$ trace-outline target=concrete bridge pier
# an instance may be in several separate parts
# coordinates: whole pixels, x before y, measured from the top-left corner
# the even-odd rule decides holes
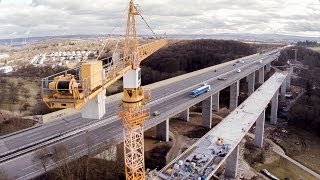
[[[288,69],[287,67],[288,75],[286,81],[286,86],[287,90],[289,90],[291,85],[291,77],[293,73],[293,67],[289,67]]]
[[[212,127],[212,96],[211,96],[206,99],[202,101],[202,122],[203,126],[207,127],[211,129]]]
[[[252,93],[253,94],[255,86],[255,74],[254,72],[252,73],[246,77],[246,80],[248,84],[248,95],[249,97]]]
[[[279,91],[277,91],[271,101],[271,116],[270,123],[274,125],[277,123],[277,119],[278,105],[278,101]]]
[[[220,105],[219,107],[220,102],[219,101],[220,95],[220,91],[216,93],[217,94],[212,95],[212,102],[213,106],[212,106],[214,111],[218,112],[220,109]]]
[[[238,105],[239,88],[239,82],[240,84],[239,80],[237,81],[233,84],[230,87],[230,100],[229,107],[230,111],[233,111]]]
[[[103,90],[97,94],[97,96],[85,104],[83,108],[81,109],[82,117],[82,118],[95,119],[101,119],[104,115],[106,111],[105,109],[106,95],[106,89]]]
[[[271,63],[268,63],[266,66],[266,72],[270,72],[271,70]]]
[[[281,94],[281,99],[284,100],[285,98],[285,93],[286,95],[287,86],[286,88],[287,84],[286,81],[284,81],[281,86],[280,90]]]
[[[255,131],[255,146],[261,148],[263,145],[264,132],[265,116],[265,109],[258,118],[256,122]]]
[[[156,138],[160,140],[168,142],[169,140],[169,119],[164,120],[166,121],[159,123],[161,124],[156,125]]]
[[[259,77],[258,82],[260,83],[258,84],[263,84],[264,82],[264,67],[263,67],[259,69],[258,72],[259,76],[258,74]]]
[[[112,161],[117,161],[117,145],[112,145],[102,152],[94,156],[94,158],[107,160]]]
[[[230,155],[227,157],[226,162],[225,170],[224,175],[231,178],[235,178],[237,177],[238,165],[239,149],[239,145],[237,145]]]
[[[189,108],[186,109],[186,110],[180,113],[180,119],[181,119],[188,122],[189,120]]]

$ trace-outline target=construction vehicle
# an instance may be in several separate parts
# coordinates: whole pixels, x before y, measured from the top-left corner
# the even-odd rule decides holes
[[[47,77],[42,80],[42,85],[43,101],[47,104],[49,108],[71,108],[78,109],[82,108],[82,116],[90,115],[92,118],[92,114],[98,113],[97,118],[101,118],[105,112],[105,89],[118,80],[123,77],[123,86],[124,90],[121,104],[121,108],[117,113],[122,120],[123,124],[125,166],[126,180],[139,180],[145,179],[144,152],[144,145],[143,126],[145,121],[150,115],[150,109],[144,106],[150,96],[148,92],[142,89],[141,84],[141,73],[140,62],[167,44],[167,39],[161,39],[145,45],[138,47],[136,24],[136,16],[141,16],[145,23],[146,23],[139,11],[133,0],[130,0],[129,5],[126,28],[125,46],[122,54],[109,59],[107,64],[103,65],[102,61],[95,61],[82,64],[82,66],[72,69]]]

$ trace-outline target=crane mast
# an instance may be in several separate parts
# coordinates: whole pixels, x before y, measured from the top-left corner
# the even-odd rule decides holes
[[[144,106],[147,99],[149,99],[146,92],[141,88],[141,69],[139,66],[140,62],[139,58],[139,54],[137,46],[137,42],[136,25],[135,16],[140,14],[134,4],[133,0],[130,0],[129,7],[127,22],[125,43],[124,54],[125,61],[129,61],[133,68],[125,74],[123,78],[123,85],[124,89],[122,103],[122,109],[118,113],[119,117],[123,120],[124,129],[123,127],[124,145],[125,166],[126,180],[141,180],[145,179],[144,154],[144,137],[143,126],[145,121],[149,116],[149,109]]]

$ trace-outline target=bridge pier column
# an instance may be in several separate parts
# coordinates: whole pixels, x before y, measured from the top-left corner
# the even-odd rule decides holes
[[[232,112],[238,105],[238,101],[239,91],[239,83],[241,82],[237,81],[235,83],[230,86],[230,99],[229,108]]]
[[[287,88],[286,89],[287,84],[285,80],[282,84],[280,89],[281,93],[281,99],[284,100],[285,98],[285,96]]]
[[[106,111],[105,109],[106,95],[106,89],[105,89],[98,93],[96,97],[95,97],[84,105],[84,106],[81,110],[82,118],[97,119],[101,119],[104,115]]]
[[[186,110],[180,113],[180,118],[183,120],[188,122],[189,120],[189,108],[186,109]]]
[[[164,120],[166,121],[159,123],[161,124],[156,125],[156,138],[160,140],[168,142],[169,140],[169,119]]]
[[[271,63],[268,63],[266,66],[266,72],[270,72],[271,70]]]
[[[239,146],[238,144],[226,160],[225,172],[225,176],[232,178],[236,178],[237,177],[238,165],[239,150]]]
[[[274,125],[277,123],[277,119],[278,105],[278,100],[279,92],[277,91],[271,101],[271,116],[270,123]]]
[[[211,129],[212,125],[212,96],[211,96],[206,99],[202,101],[202,122],[203,126],[207,127]]]
[[[291,78],[293,71],[293,67],[289,67],[291,68],[287,68],[288,74],[287,78],[286,79],[286,86],[287,90],[289,90],[291,85]]]
[[[258,82],[261,84],[265,83],[264,82],[264,67],[263,67],[258,70],[259,76]]]
[[[94,156],[94,158],[107,160],[116,161],[117,161],[117,147],[116,145],[112,145],[102,152]]]
[[[263,145],[264,132],[265,116],[265,109],[258,118],[256,122],[255,133],[255,146],[261,148]]]
[[[212,103],[213,107],[212,105],[214,111],[218,112],[220,109],[220,105],[219,107],[220,103],[219,101],[220,95],[220,91],[216,93],[217,94],[212,95]]]
[[[252,93],[253,95],[255,83],[255,72],[252,73],[246,77],[246,80],[248,84],[248,95],[249,97]]]

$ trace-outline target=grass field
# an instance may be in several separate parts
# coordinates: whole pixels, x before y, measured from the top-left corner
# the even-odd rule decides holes
[[[273,162],[269,164],[265,164],[257,167],[256,170],[259,171],[263,169],[267,169],[270,172],[277,177],[281,179],[289,178],[295,180],[302,179],[300,178],[307,180],[316,180],[316,178],[293,164],[287,160],[281,157],[280,158],[280,159]]]

